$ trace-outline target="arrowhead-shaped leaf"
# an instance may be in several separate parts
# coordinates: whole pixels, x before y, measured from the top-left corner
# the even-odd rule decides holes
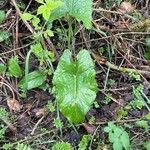
[[[76,18],[78,21],[82,21],[84,24],[86,28],[91,28],[92,24],[91,22],[92,20],[92,0],[64,0],[64,4],[63,6],[58,8],[59,9],[55,9],[52,13],[50,17],[51,20],[54,20],[66,15],[67,13],[72,16]]]
[[[28,84],[27,82],[28,86],[27,89],[29,90],[35,88],[36,88],[42,85],[46,79],[47,75],[46,74],[43,70],[36,70],[38,71],[34,71],[28,74]],[[19,82],[19,87],[24,90],[26,86],[25,77]]]
[[[13,57],[9,60],[8,64],[8,68],[9,72],[12,76],[18,77],[21,77],[22,73],[22,71],[19,65],[17,57]]]
[[[70,51],[71,50],[65,50],[61,58],[53,77],[54,90],[60,111],[62,112],[64,116],[68,118],[68,120],[72,122],[73,123],[79,123],[83,121],[84,119],[85,114],[88,112],[96,97],[97,85],[95,78],[96,73],[95,72],[94,68],[94,64],[90,55],[88,51],[86,50],[81,50],[78,54],[75,61],[72,59],[72,55]]]

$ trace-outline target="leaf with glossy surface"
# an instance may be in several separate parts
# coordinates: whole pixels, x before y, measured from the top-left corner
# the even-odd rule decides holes
[[[8,65],[8,70],[11,75],[15,77],[19,77],[23,74],[22,73],[20,66],[19,66],[17,57],[13,57],[9,60]]]
[[[53,80],[54,90],[60,111],[64,114],[63,115],[67,117],[67,119],[73,123],[79,123],[83,121],[84,119],[85,114],[88,112],[96,97],[97,85],[95,78],[96,73],[94,69],[94,64],[90,55],[88,51],[86,50],[81,50],[78,54],[76,58],[76,61],[73,61],[72,56],[70,50],[65,50],[61,58],[56,70],[54,74]]]
[[[35,88],[36,88],[42,85],[46,79],[47,76],[45,71],[41,71],[37,70],[39,71],[34,71],[30,73],[29,72],[27,79],[28,77],[27,90],[29,90]],[[19,83],[19,87],[24,90],[26,88],[25,79],[24,77]]]
[[[76,18],[78,21],[82,21],[84,24],[86,28],[91,28],[92,26],[92,22],[91,24],[92,18],[92,0],[64,0],[64,5],[61,7],[53,11],[50,17],[51,20],[54,20],[66,15],[67,13],[72,16]]]

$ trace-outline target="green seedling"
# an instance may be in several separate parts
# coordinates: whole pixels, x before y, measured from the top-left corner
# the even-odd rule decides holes
[[[104,128],[104,130],[107,134],[108,132],[109,142],[113,144],[113,150],[121,150],[125,149],[126,150],[130,150],[130,142],[128,133],[121,127],[116,126],[114,123],[110,122],[109,122],[107,127]]]

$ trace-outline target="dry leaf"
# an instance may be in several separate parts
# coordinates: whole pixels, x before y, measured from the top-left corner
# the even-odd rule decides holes
[[[85,123],[82,123],[82,124],[88,133],[93,134],[96,128],[95,126]]]
[[[128,13],[126,14],[131,14],[134,10],[135,9],[131,4],[130,2],[122,2],[120,6],[118,11],[122,13],[123,14]]]
[[[36,109],[36,114],[35,112],[36,117],[40,117],[45,116],[48,114],[48,110],[45,108],[39,108],[41,109]]]
[[[10,111],[19,112],[20,112],[20,111],[22,107],[22,105],[20,105],[20,103],[16,100],[12,98],[8,98],[7,100],[7,104],[10,110]]]

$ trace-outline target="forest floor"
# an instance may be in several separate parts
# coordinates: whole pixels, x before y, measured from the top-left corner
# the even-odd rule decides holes
[[[80,49],[88,49],[95,64],[96,78],[98,86],[98,90],[96,99],[92,107],[85,116],[84,122],[76,125],[69,123],[65,117],[58,110],[55,96],[52,91],[53,87],[52,81],[53,77],[53,73],[47,67],[52,65],[55,70],[62,55],[64,50],[68,48],[68,23],[65,18],[52,22],[49,26],[53,31],[54,36],[46,39],[42,39],[42,46],[52,53],[49,54],[51,61],[50,65],[46,64],[43,60],[38,58],[32,54],[29,55],[29,51],[33,46],[38,35],[32,32],[34,27],[30,21],[23,21],[19,13],[28,12],[36,13],[39,5],[35,0],[11,0],[4,3],[5,0],[0,2],[0,96],[0,149],[10,150],[8,149],[27,150],[31,149],[44,150],[52,149],[53,144],[63,141],[64,146],[57,148],[53,148],[53,150],[65,150],[70,149],[64,144],[69,142],[74,149],[84,150],[89,149],[96,150],[120,150],[124,147],[126,150],[130,149],[137,150],[150,150],[150,0],[131,0],[128,2],[120,0],[93,0],[93,20],[92,22],[93,28],[88,30],[78,21],[73,20],[72,29],[74,32],[70,46],[73,50],[75,56]],[[34,83],[34,87],[28,90],[23,93],[19,85],[26,72],[30,73],[34,71],[45,69],[45,67],[49,72],[48,76],[44,79],[44,83],[38,74],[31,77]],[[117,141],[111,141],[110,137],[111,133],[104,132],[108,124],[114,126],[115,130],[111,132],[115,133],[112,138],[117,139],[117,135],[120,130],[128,135],[123,140],[125,141],[129,138],[130,143],[124,142],[131,148],[126,148]],[[121,147],[115,147],[115,142]]]

